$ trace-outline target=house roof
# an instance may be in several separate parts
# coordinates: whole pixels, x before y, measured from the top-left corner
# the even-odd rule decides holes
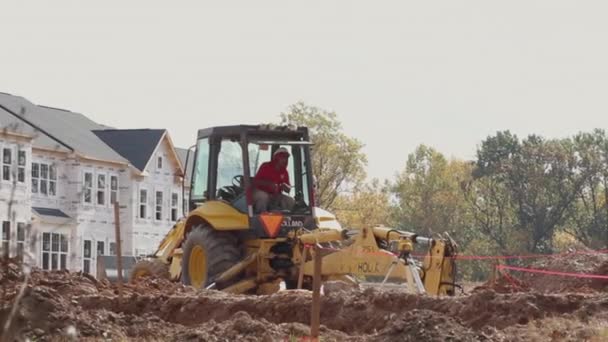
[[[93,133],[109,146],[130,162],[134,167],[143,172],[147,164],[159,143],[161,139],[167,131],[163,129],[113,129],[111,130],[94,130]]]
[[[189,182],[192,178],[194,163],[194,151],[192,151],[191,150],[189,158],[187,155],[188,153],[188,149],[178,148],[176,146],[175,150],[178,156],[183,167],[186,168],[186,172],[187,186],[190,186]],[[186,162],[186,158],[187,160],[188,158],[187,163]]]
[[[9,132],[30,136],[37,147],[64,152],[69,152],[72,151],[59,142],[54,140],[47,135],[43,133],[38,129],[22,120],[3,108],[4,107],[0,102],[0,129],[4,131]]]
[[[127,164],[127,160],[107,145],[91,131],[108,127],[98,124],[81,114],[65,110],[37,105],[22,97],[0,93],[0,108],[43,134],[38,134],[33,141],[33,146],[47,148],[60,145],[65,149],[71,150],[86,158],[90,158]],[[49,146],[49,138],[53,144]]]

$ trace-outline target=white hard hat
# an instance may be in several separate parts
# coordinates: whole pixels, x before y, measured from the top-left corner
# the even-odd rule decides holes
[[[274,157],[280,154],[285,154],[289,156],[290,156],[290,154],[286,147],[280,147],[273,153],[273,157]]]

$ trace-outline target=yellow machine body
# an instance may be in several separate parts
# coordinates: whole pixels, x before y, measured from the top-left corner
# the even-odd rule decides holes
[[[317,246],[317,252],[322,259],[322,280],[338,280],[379,278],[404,280],[411,291],[440,295],[454,293],[454,264],[450,256],[455,253],[455,247],[450,239],[430,239],[384,227],[368,227],[357,230],[343,230],[333,214],[314,206],[314,182],[309,148],[310,140],[307,128],[252,126],[242,125],[210,128],[199,131],[196,156],[189,205],[191,210],[185,218],[176,223],[163,239],[153,256],[141,263],[132,277],[158,275],[198,287],[216,287],[232,293],[271,293],[279,290],[282,281],[292,289],[295,282],[309,284],[313,275],[313,257],[310,246]],[[294,193],[300,197],[303,211],[266,209],[273,212],[254,213],[251,197],[252,181],[251,163],[248,157],[252,143],[261,151],[286,145],[292,146],[293,160],[300,159],[294,166]],[[232,176],[232,185],[217,186],[219,164],[223,159],[219,157],[224,143],[230,146],[240,143],[242,164]],[[428,248],[422,268],[412,257],[416,244],[426,244]],[[281,216],[271,230],[267,218]],[[196,182],[198,178],[206,180],[197,187]],[[260,229],[267,230],[263,235],[259,233]]]

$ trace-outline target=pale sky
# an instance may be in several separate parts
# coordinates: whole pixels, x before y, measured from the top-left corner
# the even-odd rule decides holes
[[[473,159],[478,142],[498,130],[509,129],[520,135],[536,133],[549,137],[560,137],[595,128],[608,128],[608,1],[455,1],[214,1],[20,1],[0,2],[0,91],[29,98],[34,103],[78,111],[98,122],[120,128],[167,128],[178,147],[193,145],[198,127],[278,121],[278,115],[297,100],[338,112],[347,134],[363,140],[369,161],[368,175],[388,179],[404,167],[407,156],[421,142],[434,147],[448,156]]]

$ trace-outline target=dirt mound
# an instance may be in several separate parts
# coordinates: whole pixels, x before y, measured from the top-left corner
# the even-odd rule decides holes
[[[392,319],[390,323],[376,335],[371,338],[371,341],[383,342],[396,341],[442,341],[446,340],[453,341],[484,341],[489,339],[486,336],[462,325],[452,318],[443,315],[439,313],[427,310],[419,310],[415,309]]]
[[[505,270],[512,276],[520,280],[529,286],[531,290],[549,293],[566,292],[589,293],[600,291],[608,291],[608,280],[543,274]],[[556,257],[540,259],[532,263],[529,267],[536,269],[569,273],[573,273],[603,275],[608,275],[608,254],[588,252],[582,251]]]
[[[476,292],[484,290],[490,290],[494,291],[498,293],[505,293],[526,292],[530,290],[530,286],[519,279],[512,276],[507,272],[500,272],[496,274],[496,278],[492,279],[481,285],[473,288],[471,292]]]
[[[273,324],[263,319],[259,320],[254,319],[247,312],[239,311],[233,315],[231,319],[220,323],[213,321],[206,323],[199,328],[193,329],[178,333],[174,338],[175,341],[279,341],[301,340],[310,335],[310,328],[306,325],[299,323],[291,323]],[[342,341],[348,339],[349,335],[336,331],[332,331],[322,327],[321,331],[324,341]]]
[[[305,290],[284,291],[268,296],[233,295],[216,291],[200,291],[164,280],[146,279],[136,284],[125,284],[122,303],[118,299],[116,286],[79,273],[62,272],[44,272],[33,269],[13,320],[11,335],[40,341],[51,340],[61,336],[72,335],[78,339],[97,338],[116,340],[189,340],[222,341],[245,340],[280,341],[301,340],[310,334],[308,324],[310,319],[311,293]],[[322,296],[321,336],[324,340],[383,341],[445,341],[508,340],[508,331],[525,336],[520,328],[565,317],[584,328],[586,322],[602,321],[608,314],[608,294],[547,294],[534,292],[498,293],[491,289],[483,288],[465,296],[441,298],[409,294],[402,290],[363,289],[341,289]],[[20,268],[12,263],[0,267],[0,324],[4,324],[24,282],[24,276]],[[600,324],[577,335],[600,333]],[[569,336],[557,328],[556,336]]]

